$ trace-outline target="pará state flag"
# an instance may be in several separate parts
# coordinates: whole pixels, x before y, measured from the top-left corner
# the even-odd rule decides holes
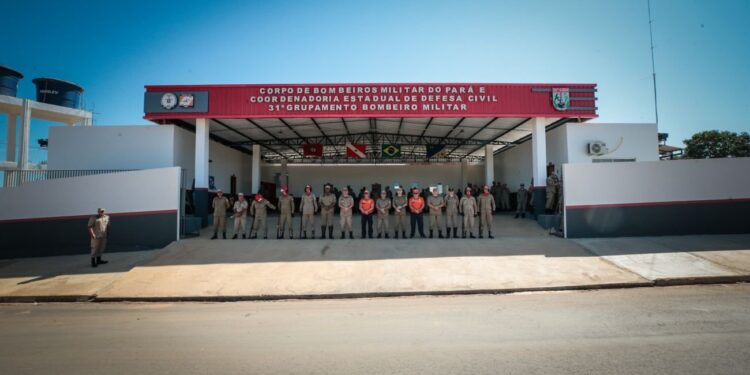
[[[434,156],[441,157],[445,157],[447,153],[444,150],[446,146],[445,144],[433,144],[431,145],[427,145],[426,148],[426,156],[428,159],[434,157]]]
[[[366,144],[354,144],[347,142],[346,145],[346,156],[349,158],[358,158],[362,159],[366,158]]]
[[[384,158],[397,158],[401,157],[401,145],[399,144],[382,144],[381,147],[381,157]]]
[[[321,144],[303,144],[303,155],[306,157],[310,156],[311,157],[322,157],[323,155],[323,145]]]

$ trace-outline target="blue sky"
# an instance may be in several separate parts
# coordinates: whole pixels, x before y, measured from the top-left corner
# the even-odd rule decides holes
[[[74,81],[85,87],[84,106],[95,111],[95,125],[146,124],[142,117],[144,84],[369,82],[598,82],[600,122],[654,122],[646,0],[497,1],[165,1],[55,1],[6,2],[3,6],[5,35],[0,62],[23,72],[26,77],[20,84],[20,96],[34,97],[33,77],[48,76]],[[670,143],[677,144],[697,131],[708,129],[749,131],[750,47],[750,0],[652,0],[661,132],[670,133]],[[46,123],[32,125],[32,140],[46,136]],[[5,154],[5,118],[0,119],[0,156]],[[31,150],[32,162],[46,159],[43,151]]]

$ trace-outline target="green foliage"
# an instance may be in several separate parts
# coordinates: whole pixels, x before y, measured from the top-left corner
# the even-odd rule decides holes
[[[698,159],[707,158],[742,157],[750,157],[750,134],[743,132],[739,134],[727,131],[722,131],[712,130],[710,131],[705,131],[694,134],[690,139],[684,140],[686,147],[684,151],[686,158]]]

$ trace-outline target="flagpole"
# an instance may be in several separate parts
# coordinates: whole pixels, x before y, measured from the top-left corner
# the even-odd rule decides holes
[[[655,66],[654,52],[653,35],[652,24],[653,22],[651,13],[651,9],[650,0],[647,0],[649,23],[650,46],[651,54],[652,70],[652,74],[654,97],[655,123],[656,122],[658,128],[658,123],[659,121],[658,116],[657,93]]]

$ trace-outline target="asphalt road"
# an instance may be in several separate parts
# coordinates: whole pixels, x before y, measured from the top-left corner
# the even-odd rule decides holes
[[[183,374],[318,373],[405,373],[632,374],[746,374],[750,372],[750,284],[723,285],[476,296],[424,297],[344,300],[223,303],[128,304],[26,304],[0,305],[0,374],[139,374],[162,373]]]

